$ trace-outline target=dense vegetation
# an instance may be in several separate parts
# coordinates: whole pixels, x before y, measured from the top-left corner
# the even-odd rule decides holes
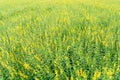
[[[120,0],[60,0],[4,0],[0,0],[0,80],[119,80],[120,78],[120,4],[119,6]]]

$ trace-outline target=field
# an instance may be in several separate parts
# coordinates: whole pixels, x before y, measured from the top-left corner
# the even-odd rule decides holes
[[[120,80],[120,4],[120,0],[0,0],[0,80]]]

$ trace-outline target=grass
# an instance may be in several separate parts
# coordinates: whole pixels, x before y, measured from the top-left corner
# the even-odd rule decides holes
[[[120,0],[100,0],[102,1],[96,0],[95,1],[89,0],[67,0],[63,1],[57,0],[26,0],[0,0],[0,80],[119,80],[120,78],[120,35],[120,4],[119,6]]]

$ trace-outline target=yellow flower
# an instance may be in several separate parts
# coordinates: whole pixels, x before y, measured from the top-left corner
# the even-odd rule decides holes
[[[92,79],[93,80],[97,80],[97,78],[99,78],[101,74],[97,69],[97,72],[96,70]]]
[[[69,80],[69,77],[66,77],[66,80]]]
[[[79,70],[79,74],[77,75],[81,76],[86,80],[87,78],[87,76],[85,72],[81,69]]]
[[[76,31],[73,29],[71,29],[71,33],[74,33]]]
[[[111,79],[112,77],[113,72],[110,70],[109,71],[108,69],[107,74],[108,79]]]
[[[39,80],[36,76],[35,79],[35,80]]]
[[[34,58],[38,61],[40,62],[41,61],[37,54],[33,56],[35,57]]]
[[[29,64],[25,63],[24,62],[23,67],[26,69],[30,69],[30,68]]]
[[[77,77],[76,80],[79,80]]]
[[[58,72],[59,71],[55,70],[55,80],[59,80],[58,77]]]
[[[71,76],[70,80],[74,80],[73,76]]]
[[[24,74],[20,71],[18,73],[21,77],[22,78],[28,78],[28,76]]]
[[[106,77],[110,80],[112,79],[112,76],[114,72],[112,69],[107,69],[106,67],[102,69],[104,70],[104,73],[108,76]]]

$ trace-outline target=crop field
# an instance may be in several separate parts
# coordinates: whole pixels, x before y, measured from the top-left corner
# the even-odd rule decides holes
[[[120,0],[0,0],[0,80],[120,80]]]

